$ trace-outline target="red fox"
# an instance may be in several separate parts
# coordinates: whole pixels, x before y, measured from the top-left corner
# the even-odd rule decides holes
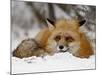
[[[59,52],[68,52],[72,54],[74,56],[81,58],[89,58],[92,54],[93,56],[94,52],[89,40],[85,35],[84,33],[80,31],[80,26],[85,25],[83,24],[87,21],[85,20],[80,21],[76,20],[68,20],[62,19],[55,22],[51,21],[52,20],[47,19],[48,28],[46,28],[39,32],[36,37],[35,37],[33,42],[30,40],[23,40],[25,41],[21,43],[13,53],[13,55],[20,58],[32,56],[43,56],[48,55],[46,54],[52,55]]]

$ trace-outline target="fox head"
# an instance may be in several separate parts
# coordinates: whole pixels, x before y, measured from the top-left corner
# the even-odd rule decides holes
[[[47,41],[48,48],[49,48],[55,52],[64,52],[69,51],[67,52],[75,53],[80,47],[80,40],[81,36],[80,29],[79,31],[80,26],[85,25],[83,24],[87,21],[85,20],[80,21],[76,20],[64,20],[66,19],[59,20],[56,22],[50,21],[52,20],[47,19],[47,22],[49,30],[51,33],[50,37],[48,39],[48,43]]]

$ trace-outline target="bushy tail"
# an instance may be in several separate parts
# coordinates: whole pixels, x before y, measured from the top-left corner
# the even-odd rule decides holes
[[[29,57],[33,55],[33,51],[37,48],[39,47],[39,45],[35,39],[27,39],[23,40],[13,52],[14,53],[12,53],[14,57],[18,57],[21,58],[25,57]]]

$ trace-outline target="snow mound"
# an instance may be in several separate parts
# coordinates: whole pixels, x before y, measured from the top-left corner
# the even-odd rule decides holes
[[[13,74],[20,73],[29,73],[44,72],[59,71],[75,70],[90,69],[95,69],[95,57],[94,55],[87,59],[88,58],[81,58],[83,59],[75,57],[71,54],[66,52],[64,53],[58,53],[52,56],[48,56],[50,55],[43,57],[36,57],[34,56],[27,58],[20,59],[15,57],[12,57],[12,64],[13,62],[12,67],[12,72]]]

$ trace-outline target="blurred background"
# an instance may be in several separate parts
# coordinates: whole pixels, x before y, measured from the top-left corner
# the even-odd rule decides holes
[[[22,1],[12,0],[11,3],[11,32],[12,36],[11,34],[12,46],[12,50],[14,50],[19,43],[26,38],[32,38],[42,29],[46,27],[47,27],[46,20],[45,22],[46,18],[48,18],[52,20],[56,20],[62,18],[71,19],[75,18],[76,19],[83,20],[81,19],[86,19],[87,21],[83,29],[85,29],[82,31],[85,31],[87,36],[91,39],[91,41],[95,42],[96,38],[95,39],[96,19],[96,8],[95,6],[81,5],[62,4],[49,3],[45,3],[41,2],[42,3],[36,2],[32,2]]]

